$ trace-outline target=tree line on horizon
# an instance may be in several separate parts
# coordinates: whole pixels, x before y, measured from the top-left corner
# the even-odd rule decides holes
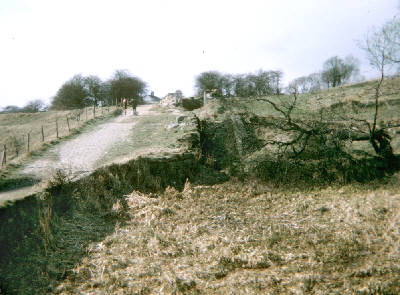
[[[202,96],[205,92],[212,93],[214,97],[231,97],[229,96],[244,97],[274,95],[278,95],[284,92],[281,83],[283,71],[269,71],[259,70],[258,72],[245,74],[231,74],[221,73],[217,71],[209,71],[200,73],[195,79],[195,87],[197,96]],[[351,55],[347,55],[344,59],[338,56],[334,56],[328,59],[323,63],[321,71],[304,76],[299,77],[288,83],[288,85],[286,89],[288,93],[311,93],[343,85],[350,82],[359,82],[365,80],[360,74],[359,60]],[[367,56],[371,66],[381,72],[383,67],[388,67],[400,64],[400,16],[396,16],[378,29],[374,30],[362,41],[358,41],[358,46],[362,49],[367,52]],[[382,60],[383,66],[377,61]]]
[[[260,70],[256,73],[240,74],[235,75],[222,73],[215,71],[210,71],[204,72],[198,75],[195,80],[196,95],[201,96],[206,92],[213,93],[213,97],[229,97],[233,96],[240,97],[263,96],[270,95],[278,95],[283,93],[283,88],[281,84],[283,73],[282,71],[268,71]],[[351,79],[356,80],[359,76],[359,60],[350,55],[343,59],[335,55],[324,62],[323,68],[320,72],[297,78],[290,82],[287,89],[291,91],[295,91],[299,93],[306,93],[319,91],[325,89],[342,85],[350,81]]]
[[[25,106],[21,108],[13,105],[6,106],[0,113],[12,113],[21,112],[32,113],[42,111],[46,111],[50,109],[58,110],[84,108],[84,107],[96,105],[110,105],[114,104],[116,100],[119,100],[124,97],[140,102],[147,90],[147,83],[137,77],[132,75],[127,70],[117,70],[109,80],[103,81],[96,75],[83,76],[80,74],[74,76],[63,84],[52,99],[50,105],[46,105],[44,101],[39,99],[29,101]]]
[[[142,98],[146,93],[147,85],[144,81],[137,77],[132,75],[128,71],[122,70],[117,70],[109,80],[103,82],[98,76],[92,75],[88,76],[76,75],[62,85],[53,99],[50,108],[53,109],[68,109],[81,108],[100,104],[105,105],[112,105],[115,101],[125,97],[140,102]]]
[[[266,71],[260,70],[256,73],[244,74],[231,75],[233,74],[223,74],[217,71],[210,71],[204,72],[198,75],[195,80],[195,87],[197,96],[202,96],[204,92],[213,93],[213,97],[227,97],[234,96],[245,97],[259,95],[263,95],[280,94],[282,90],[281,85],[281,81],[283,73],[280,71]]]

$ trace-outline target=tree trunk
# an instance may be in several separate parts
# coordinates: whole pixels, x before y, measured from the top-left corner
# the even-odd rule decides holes
[[[382,129],[379,129],[373,133],[370,139],[370,141],[376,153],[383,158],[386,159],[390,160],[395,158],[391,144],[390,145],[391,138],[387,133],[387,132]]]

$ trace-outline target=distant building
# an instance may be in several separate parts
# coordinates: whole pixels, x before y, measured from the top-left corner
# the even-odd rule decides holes
[[[154,95],[154,91],[152,91],[150,95],[145,95],[147,96],[143,97],[143,102],[146,104],[154,104],[159,103],[161,99],[158,97]]]

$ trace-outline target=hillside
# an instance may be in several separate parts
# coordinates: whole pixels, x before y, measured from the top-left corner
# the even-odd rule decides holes
[[[58,127],[58,137],[61,138],[70,134],[72,130],[77,130],[83,127],[86,121],[94,119],[94,115],[98,118],[111,113],[115,110],[115,107],[96,108],[94,114],[92,106],[91,108],[62,111],[51,111],[31,113],[8,113],[0,114],[0,145],[2,148],[5,143],[9,146],[9,160],[13,159],[16,155],[16,142],[19,146],[19,154],[22,155],[27,152],[27,135],[30,134],[30,152],[38,149],[43,143],[42,138],[46,143],[57,139],[57,131],[56,127]],[[44,139],[42,137],[42,126],[43,130]]]
[[[193,112],[155,107],[157,115],[145,117],[135,125],[139,132],[133,130],[126,144],[117,145],[112,153],[118,163],[102,167],[76,181],[71,181],[62,173],[55,176],[42,194],[32,196],[0,210],[0,290],[8,294],[48,293],[53,294],[400,294],[400,247],[399,243],[400,175],[397,164],[391,166],[375,155],[367,143],[353,142],[346,137],[339,153],[330,154],[335,146],[321,147],[314,141],[299,158],[284,158],[277,147],[269,142],[272,138],[288,136],[279,132],[280,122],[285,119],[265,99],[284,104],[291,100],[290,96],[263,98],[236,98],[216,100]],[[346,117],[370,119],[374,81],[314,93],[300,96],[293,118],[311,126],[325,113],[331,121],[322,120],[323,126],[346,130]],[[400,79],[387,80],[382,99],[382,126],[398,121],[398,99]],[[399,153],[397,127],[390,127],[395,154]]]
[[[312,111],[316,112],[323,108],[334,108],[342,105],[349,106],[353,106],[359,112],[365,112],[365,115],[370,115],[371,109],[374,103],[375,88],[378,80],[372,80],[364,82],[336,87],[314,93],[304,94],[300,94],[299,99],[299,108],[312,112]],[[400,86],[400,77],[394,77],[392,78],[386,78],[382,87],[382,101],[384,109],[382,113],[385,116],[384,120],[399,119],[396,116],[396,112],[399,107],[398,97]],[[260,102],[254,102],[250,104],[246,103],[242,106],[258,115],[263,116],[270,114]]]
[[[295,138],[296,128],[286,126],[287,119],[283,114],[275,109],[267,100],[273,102],[285,112],[289,109],[294,100],[293,94],[279,96],[238,98],[215,100],[195,112],[200,120],[204,122],[202,126],[203,130],[212,141],[205,141],[205,151],[218,167],[228,167],[225,163],[230,163],[232,159],[236,157],[236,162],[243,170],[255,172],[262,165],[276,160],[278,145],[270,142],[284,142]],[[327,142],[309,142],[303,160],[305,166],[315,160],[317,169],[322,156],[317,147],[326,144],[335,144],[335,138],[329,139],[329,133],[343,136],[340,132],[357,132],[365,137],[369,137],[368,126],[364,123],[368,122],[372,125],[374,118],[375,107],[374,100],[376,81],[369,81],[358,84],[343,86],[311,94],[299,94],[295,106],[291,111],[291,119],[306,130],[318,131],[318,128],[326,128],[326,134],[320,134]],[[391,138],[391,145],[395,154],[400,154],[400,99],[399,95],[400,83],[400,78],[392,78],[386,80],[383,86],[379,105],[378,126],[385,129]],[[344,146],[340,149],[355,159],[366,156],[372,157],[376,154],[368,140],[361,141],[346,139],[340,143]],[[288,127],[292,131],[285,131]]]
[[[0,204],[4,201],[22,197],[36,191],[32,186],[43,180],[40,173],[23,173],[24,168],[38,158],[42,158],[61,143],[71,140],[82,132],[86,132],[94,128],[121,113],[116,107],[105,107],[94,110],[92,108],[80,109],[65,111],[52,111],[32,113],[14,113],[0,114],[0,123],[1,127],[0,136],[0,156],[2,164],[0,168]],[[48,167],[46,174],[48,174],[55,170],[57,165]],[[6,155],[4,155],[4,147],[6,147]],[[21,191],[13,191],[17,189]]]
[[[18,165],[12,165],[3,170],[0,181],[0,204],[8,200],[18,199],[42,190],[51,178],[59,172],[63,173],[70,179],[78,179],[93,172],[100,167],[115,163],[123,163],[143,155],[149,156],[180,152],[185,146],[175,140],[182,137],[192,127],[185,123],[185,117],[182,112],[165,110],[149,105],[138,106],[138,115],[132,116],[132,110],[128,110],[126,115],[122,114],[114,118],[106,117],[108,120],[89,121],[73,132],[62,140],[56,140],[51,144],[45,145],[41,151],[28,154]]]

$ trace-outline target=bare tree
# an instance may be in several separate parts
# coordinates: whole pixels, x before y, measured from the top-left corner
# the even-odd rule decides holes
[[[76,75],[68,81],[64,83],[58,91],[56,95],[53,99],[51,105],[52,109],[66,109],[81,108],[89,104],[87,89],[85,85],[85,78],[80,75]]]
[[[243,97],[247,97],[256,95],[256,87],[254,82],[255,76],[253,75],[247,74],[239,74],[234,76],[234,92],[236,96]]]
[[[216,92],[213,94],[217,97],[221,97],[223,93],[223,74],[217,71],[207,71],[209,72],[204,72],[197,76],[195,80],[195,85],[196,91],[199,96],[203,95],[204,92],[208,92],[213,90],[216,89]]]
[[[306,76],[302,76],[302,77],[297,78],[290,82],[287,88],[289,92],[304,93],[305,93],[309,92],[308,85],[308,80]]]
[[[398,53],[398,48],[392,39],[387,37],[393,35],[393,31],[392,28],[394,28],[392,23],[388,23],[380,29],[372,32],[367,36],[364,42],[360,42],[359,45],[365,52],[370,63],[379,73],[379,78],[375,90],[374,100],[375,106],[375,110],[372,124],[367,121],[364,122],[369,129],[370,137],[370,141],[377,154],[385,158],[394,158],[393,151],[390,144],[391,138],[383,126],[378,127],[377,123],[379,118],[379,108],[383,82],[384,82],[387,68],[391,66],[396,62],[394,58]]]
[[[292,95],[283,97],[281,101],[264,98],[258,99],[269,103],[278,114],[270,125],[280,131],[279,135],[267,143],[277,146],[280,154],[294,158],[298,158],[306,154],[306,158],[315,157],[315,159],[342,157],[349,159],[353,158],[346,149],[347,144],[356,141],[368,141],[377,155],[383,159],[390,165],[397,163],[391,145],[391,138],[385,126],[378,126],[380,101],[383,84],[385,78],[386,68],[396,62],[392,57],[397,55],[394,44],[387,36],[387,25],[380,30],[372,32],[359,46],[365,51],[372,66],[379,71],[380,76],[375,87],[374,102],[374,111],[371,120],[361,119],[351,113],[327,111],[322,108],[312,116],[305,117],[304,112],[298,108],[298,96],[299,88],[297,84],[292,85]],[[354,65],[354,61],[348,58],[347,62],[341,61],[337,56],[327,61],[325,70],[332,75],[331,86],[340,85],[350,72],[354,72],[354,66],[350,66],[350,69],[345,69],[346,65]]]
[[[222,92],[223,96],[228,97],[233,96],[234,94],[234,79],[233,75],[229,74],[224,74],[221,80],[222,88]]]
[[[209,92],[215,90],[214,96],[219,97],[228,97],[234,95],[240,97],[260,96],[271,95],[277,95],[281,94],[281,82],[283,74],[281,71],[266,71],[260,70],[256,73],[238,74],[234,75],[230,74],[222,74],[216,71],[203,72],[196,77],[195,87],[197,90],[197,95],[201,95],[205,91]]]
[[[326,83],[328,87],[334,87],[339,86],[348,81],[353,75],[358,74],[359,70],[359,63],[357,59],[351,56],[349,56],[344,60],[337,56],[333,56],[335,57],[330,58],[325,62],[323,66],[322,77],[322,81]]]
[[[290,82],[287,88],[288,92],[291,93],[294,91],[300,93],[311,93],[319,91],[322,89],[321,74],[319,73],[314,73],[307,76],[304,76],[297,78]]]
[[[273,87],[275,90],[275,94],[280,95],[282,92],[281,85],[281,81],[283,76],[283,72],[279,70],[275,71],[271,71],[271,76],[273,83],[274,86]]]
[[[114,99],[120,99],[124,97],[128,98],[133,99],[138,102],[140,102],[146,93],[147,84],[139,78],[131,75],[129,72],[122,70],[117,70],[114,74],[112,78],[108,81],[110,94]]]
[[[33,113],[41,111],[44,109],[45,109],[46,105],[42,100],[38,99],[30,101],[23,107],[22,112],[28,112]]]
[[[313,167],[322,173],[328,172],[336,170],[341,172],[344,181],[351,179],[352,175],[358,179],[360,174],[358,169],[363,169],[361,175],[374,175],[375,172],[366,170],[365,162],[357,160],[359,155],[364,155],[366,161],[371,155],[367,152],[354,150],[351,143],[357,141],[370,142],[378,156],[382,158],[384,167],[391,169],[397,165],[390,146],[390,140],[381,129],[377,130],[374,135],[376,141],[371,140],[371,130],[366,129],[365,120],[359,120],[355,118],[346,118],[340,114],[321,108],[315,113],[309,113],[306,117],[303,109],[299,105],[299,95],[295,92],[290,95],[282,96],[276,99],[268,98],[257,98],[258,100],[266,102],[276,111],[276,115],[265,118],[264,125],[277,130],[265,144],[278,149],[271,149],[270,157],[274,157],[273,151],[275,150],[275,164],[278,169],[299,169],[305,165]],[[282,170],[280,173],[287,173]]]
[[[19,107],[14,105],[9,105],[5,107],[4,107],[2,111],[2,113],[17,113],[22,111],[23,110]]]
[[[97,103],[101,98],[102,83],[101,79],[97,76],[93,75],[91,75],[84,78],[84,80],[86,89],[89,96],[89,99],[93,100],[93,102],[96,106],[97,104]]]
[[[319,159],[329,157],[344,156],[348,156],[344,148],[348,140],[368,140],[368,136],[354,131],[351,126],[347,126],[337,120],[333,120],[331,116],[326,116],[323,109],[309,119],[299,115],[300,111],[298,104],[299,96],[295,88],[291,95],[284,96],[279,102],[266,98],[258,98],[258,100],[269,103],[278,115],[267,124],[280,131],[276,137],[268,141],[267,143],[278,147],[278,154],[281,156],[285,155],[290,158],[299,158],[306,152],[308,158],[312,158]]]

